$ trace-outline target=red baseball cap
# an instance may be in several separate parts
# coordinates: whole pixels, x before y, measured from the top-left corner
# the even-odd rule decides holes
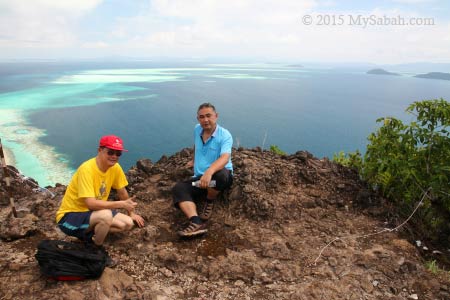
[[[124,149],[123,146],[123,142],[121,138],[117,136],[113,135],[110,135],[101,137],[99,143],[99,147],[105,147],[110,149],[123,151],[127,152],[129,150]]]

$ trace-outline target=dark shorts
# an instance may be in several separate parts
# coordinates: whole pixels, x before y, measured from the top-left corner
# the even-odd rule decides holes
[[[92,211],[86,212],[76,212],[66,213],[63,217],[58,223],[58,227],[67,235],[76,237],[81,240],[86,241],[90,241],[94,234],[93,230],[87,232],[90,222],[90,218]],[[117,213],[117,211],[111,210],[113,218]]]
[[[207,194],[207,189],[204,189],[192,186],[192,182],[197,180],[201,177],[194,177],[189,180],[183,182],[179,182],[172,188],[173,202],[176,208],[179,202],[188,201],[194,202],[194,199],[205,198]],[[216,173],[212,176],[212,180],[216,180],[216,185],[215,190],[222,191],[228,188],[232,185],[233,179],[232,174],[230,170],[224,168]]]

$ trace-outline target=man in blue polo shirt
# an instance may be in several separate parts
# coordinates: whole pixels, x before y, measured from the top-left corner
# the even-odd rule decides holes
[[[194,159],[188,163],[188,167],[194,167],[194,177],[187,181],[177,183],[172,190],[173,194],[174,205],[182,211],[190,221],[188,226],[177,234],[183,237],[195,236],[207,232],[206,225],[212,214],[214,202],[220,192],[231,186],[232,182],[232,169],[231,154],[233,141],[230,132],[217,124],[218,115],[214,106],[210,103],[204,103],[199,106],[197,113],[197,119],[200,123],[195,126],[194,133]],[[200,214],[199,215],[194,200],[202,197],[206,196],[206,202]],[[192,185],[197,181],[197,186]],[[212,184],[215,180],[215,186]]]

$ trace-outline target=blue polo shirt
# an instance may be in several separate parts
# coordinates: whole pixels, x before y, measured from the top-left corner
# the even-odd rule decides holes
[[[230,158],[225,168],[233,171],[231,160],[231,156],[233,140],[230,132],[226,129],[216,124],[216,128],[214,132],[208,140],[204,144],[201,136],[203,131],[203,130],[200,124],[196,124],[194,131],[195,151],[194,168],[194,172],[195,176],[202,176],[212,163],[218,159],[222,154],[226,153],[230,153]]]

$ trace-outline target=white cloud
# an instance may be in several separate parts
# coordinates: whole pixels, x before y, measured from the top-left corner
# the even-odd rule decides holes
[[[410,4],[427,3],[431,3],[435,1],[436,0],[393,0],[393,2],[405,4]]]
[[[8,48],[46,47],[50,48],[55,47],[64,47],[68,45],[74,44],[77,39],[75,29],[76,20],[96,7],[103,0],[35,0],[31,1],[25,0],[16,0],[14,1],[0,0],[0,46]]]
[[[304,27],[298,30],[298,35],[302,37],[302,48],[299,44],[291,46],[298,49],[303,54],[310,59],[319,60],[350,61],[361,61],[379,63],[396,63],[420,61],[450,61],[450,42],[444,37],[450,37],[449,30],[450,24],[436,24],[432,26],[394,25],[392,23],[401,19],[408,23],[409,18],[421,18],[420,14],[413,12],[408,12],[396,10],[385,10],[376,9],[366,12],[360,17],[369,18],[375,17],[375,26],[368,22],[368,26],[362,26],[352,23],[351,25],[350,17],[357,21],[358,14],[348,11],[327,13],[331,16],[343,16],[344,26],[317,26]],[[390,25],[376,22],[390,22]]]
[[[261,0],[237,0],[227,1],[221,0],[217,1],[197,0],[188,1],[180,0],[156,0],[152,2],[152,9],[157,15],[175,17],[193,22],[197,26],[205,26],[215,28],[229,29],[255,27],[271,25],[281,26],[291,23],[304,13],[316,6],[316,2],[312,0],[285,0],[281,1]]]
[[[109,44],[102,41],[98,41],[96,42],[90,42],[84,43],[82,44],[82,48],[94,49],[97,48],[97,49],[104,48],[108,48],[109,46]]]
[[[88,12],[97,7],[103,0],[66,0],[62,1],[54,0],[34,0],[33,3],[35,5],[43,7],[41,8],[56,10],[54,11],[67,12],[73,14],[80,14]],[[30,1],[24,0],[19,1],[26,3],[30,3]],[[18,2],[17,0],[13,2]]]
[[[350,16],[357,18],[356,12],[350,11],[336,11],[313,13],[317,6],[313,1],[256,1],[252,0],[242,1],[208,1],[204,0],[182,1],[157,0],[152,2],[151,10],[135,18],[123,19],[115,31],[127,36],[133,36],[132,40],[123,45],[126,49],[145,49],[147,55],[202,56],[237,56],[297,59],[302,61],[313,60],[330,60],[388,62],[423,60],[450,60],[449,46],[445,39],[448,35],[448,24],[437,24],[433,26],[402,26],[390,25],[360,26],[350,23]],[[402,11],[397,9],[383,10],[376,8],[370,11],[361,12],[361,17],[396,18],[400,17],[408,21],[410,17],[421,18],[420,12]],[[344,16],[344,22],[341,26],[325,25],[319,26],[319,17],[327,14],[332,17]],[[309,14],[313,17],[314,24],[307,26],[302,23],[302,16]]]
[[[14,0],[16,1],[0,0],[0,7],[1,11],[18,15],[26,14],[27,15],[43,15],[50,14],[48,15],[59,13],[75,16],[83,14],[90,11],[99,5],[104,0],[66,0],[62,1],[54,0],[35,0],[31,1],[27,0]]]
[[[132,36],[132,43],[127,43],[127,48],[140,47],[153,51],[159,51],[165,54],[195,55],[222,56],[232,53],[250,55],[256,52],[253,44],[257,44],[257,48],[265,43],[266,35],[271,34],[278,36],[290,36],[292,29],[299,26],[299,17],[315,6],[315,2],[310,0],[298,1],[258,1],[254,0],[240,1],[213,1],[199,0],[187,1],[175,0],[171,1],[161,0],[152,1],[152,5],[149,11],[133,18],[121,19],[116,28],[112,31],[111,36]],[[182,50],[201,51],[188,53]]]
[[[88,32],[77,32],[77,24],[83,22],[83,17],[99,5],[100,0],[66,1],[35,0],[32,7],[24,0],[7,2],[0,0],[0,28],[15,28],[11,30],[0,29],[0,48],[21,49],[40,46],[58,49],[78,55],[106,56],[117,55],[146,57],[159,56],[192,57],[248,57],[266,59],[288,59],[302,61],[315,60],[380,62],[381,63],[419,61],[450,61],[450,23],[436,22],[435,26],[398,26],[392,25],[360,26],[350,23],[349,16],[371,17],[402,17],[407,20],[411,17],[422,18],[421,10],[416,10],[413,5],[407,7],[408,11],[396,9],[375,9],[357,12],[348,10],[339,11],[337,1],[318,2],[314,0],[284,0],[280,1],[264,0],[152,0],[146,10],[139,10],[139,15],[124,17],[118,14],[103,28],[94,28]],[[326,15],[336,18],[341,15],[345,17],[343,24],[336,26],[330,24],[318,25],[319,17]],[[304,15],[313,16],[313,24],[308,26],[301,23]],[[98,41],[92,40],[94,29]],[[79,49],[90,49],[83,52]]]

